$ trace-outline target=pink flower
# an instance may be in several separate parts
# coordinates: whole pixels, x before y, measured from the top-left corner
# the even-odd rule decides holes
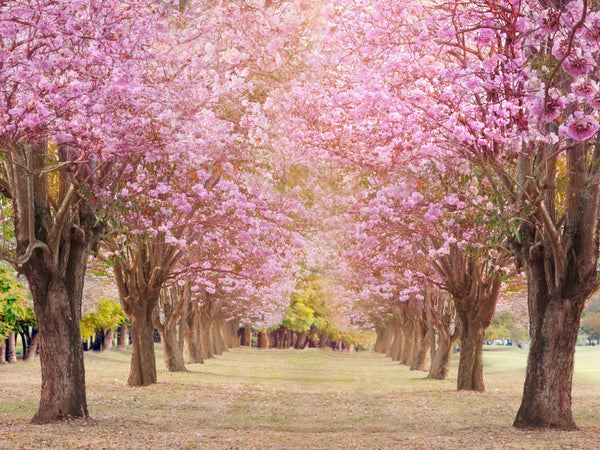
[[[549,91],[547,101],[543,94],[535,98],[531,107],[531,113],[540,117],[540,120],[546,123],[550,122],[556,119],[560,116],[565,105],[564,97],[562,97],[557,89],[553,89]]]
[[[568,49],[568,43],[566,39],[563,39],[557,38],[554,43],[552,50],[552,54],[555,58],[559,60],[563,58],[567,53]]]
[[[548,32],[554,32],[558,29],[559,21],[559,17],[557,13],[552,10],[548,9],[541,12],[537,19],[538,25]]]
[[[572,84],[571,89],[576,96],[584,98],[589,101],[593,99],[597,95],[598,91],[598,87],[596,83],[586,78],[579,78]]]
[[[593,57],[587,53],[581,56],[575,55],[570,55],[566,58],[562,64],[562,67],[565,72],[572,76],[581,76],[585,75],[594,67],[595,63]]]
[[[583,30],[583,35],[586,40],[591,43],[597,43],[600,39],[600,12],[594,12],[592,13],[588,13],[587,22]]]
[[[559,129],[560,133],[575,140],[580,141],[586,140],[594,135],[600,126],[597,119],[590,115],[586,115],[581,111],[575,111]]]

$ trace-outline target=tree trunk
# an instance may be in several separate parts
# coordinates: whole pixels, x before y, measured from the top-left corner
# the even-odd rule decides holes
[[[119,348],[123,348],[129,345],[129,327],[126,325],[122,325],[124,326],[119,327],[119,333],[118,337],[117,344]]]
[[[387,356],[391,356],[391,348],[393,344],[394,338],[394,328],[393,330],[394,323],[394,319],[387,321],[384,330],[381,347],[381,352]]]
[[[401,324],[398,320],[394,319],[391,323],[391,328],[390,335],[392,338],[392,343],[389,349],[388,356],[392,357],[392,361],[400,361],[404,342],[404,338],[403,329]]]
[[[0,364],[6,364],[7,360],[6,359],[6,339],[0,339]]]
[[[146,386],[157,382],[156,365],[154,347],[154,318],[157,302],[158,304],[158,292],[153,292],[142,299],[138,299],[133,307],[128,314],[131,326],[132,350],[130,372],[127,383],[130,386]]]
[[[26,356],[25,354],[24,358],[25,361],[29,361],[38,354],[39,338],[39,333],[36,328],[32,331],[33,335],[29,344],[28,350]]]
[[[247,326],[243,328],[242,334],[241,345],[244,346],[250,347],[251,345],[251,327]]]
[[[483,363],[482,354],[485,331],[492,321],[502,281],[498,278],[490,278],[488,282],[477,283],[478,287],[472,290],[477,293],[464,300],[455,299],[457,315],[460,325],[460,354],[457,385],[458,390],[484,391],[485,387],[483,379]]]
[[[161,335],[161,341],[165,363],[167,370],[171,372],[182,371],[186,371],[183,355],[182,343],[178,339],[178,332],[176,322],[173,321],[164,326]]]
[[[403,333],[404,337],[402,349],[399,360],[402,365],[410,366],[414,354],[415,346],[415,324],[413,319],[409,319],[405,321],[403,329]]]
[[[297,333],[297,337],[295,347],[293,348],[298,349],[304,349],[306,345],[307,337],[307,336],[306,332],[299,332],[301,333]]]
[[[264,330],[260,331],[259,330],[258,336],[257,347],[260,348],[269,348],[269,342],[267,332]]]
[[[8,355],[7,359],[8,363],[16,363],[17,361],[16,344],[16,333],[12,332],[10,332],[8,338]]]
[[[203,360],[209,359],[213,357],[214,353],[213,346],[211,342],[211,334],[210,330],[211,326],[211,318],[207,311],[208,307],[207,305],[203,305],[202,307],[200,319],[200,345],[202,357]]]
[[[42,383],[41,396],[38,410],[32,419],[33,423],[42,424],[66,419],[70,417],[88,417],[85,389],[85,370],[79,323],[81,316],[81,300],[73,301],[68,294],[67,287],[63,281],[55,278],[48,281],[29,276],[28,280],[34,299],[44,298],[46,301],[34,300],[34,305],[40,336],[40,360],[42,371]],[[83,285],[83,268],[79,274]]]
[[[211,312],[211,328],[210,326],[211,339],[214,354],[218,355],[222,355],[226,348],[223,336],[223,331],[224,321],[220,313],[215,311],[214,305]]]
[[[227,337],[226,342],[227,348],[236,348],[240,346],[237,331],[239,327],[239,321],[231,319],[227,321],[226,320],[224,329]]]
[[[458,390],[484,391],[485,387],[483,379],[483,366],[482,351],[485,328],[471,326],[461,323],[462,329],[460,340],[460,355],[457,385]]]
[[[530,262],[527,272],[529,288],[528,297],[530,317],[530,331],[531,343],[521,404],[513,426],[520,428],[551,428],[569,430],[578,429],[572,417],[571,404],[572,378],[573,374],[575,346],[586,296],[571,298],[556,298],[549,295],[543,271],[543,262],[536,263]]]
[[[415,347],[413,351],[413,357],[410,366],[410,370],[427,371],[430,364],[430,350],[431,340],[429,336],[430,331],[429,330],[424,316],[416,322],[415,329]]]
[[[103,347],[103,351],[108,351],[112,350],[113,344],[114,339],[115,329],[107,329],[105,333]]]
[[[186,319],[183,323],[184,331],[184,343],[183,347],[184,363],[193,364],[203,363],[203,361],[200,318],[201,313],[197,302],[193,302],[190,307]]]
[[[453,345],[459,334],[455,333],[453,338],[447,333],[439,332],[437,336],[437,341],[435,334],[432,334],[431,339],[431,349],[432,347],[431,364],[427,378],[440,380],[444,380],[448,375],[450,368]]]

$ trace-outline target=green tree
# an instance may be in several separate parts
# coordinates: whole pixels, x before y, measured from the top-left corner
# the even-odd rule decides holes
[[[33,311],[30,304],[30,296],[25,288],[14,274],[10,270],[5,267],[0,267],[0,361],[4,363],[5,357],[5,340],[9,338],[9,361],[16,361],[16,333],[20,331],[23,327],[35,326],[35,319]],[[23,345],[24,351],[27,344],[24,340]]]
[[[589,339],[596,340],[600,340],[600,295],[596,294],[589,301],[586,309],[583,313],[580,332],[585,335]]]
[[[80,323],[82,338],[84,342],[89,340],[95,337],[98,342],[98,347],[103,347],[104,350],[110,350],[114,334],[114,330],[118,327],[127,323],[127,317],[124,312],[119,303],[107,297],[101,297],[98,303],[96,311],[84,314]]]
[[[504,312],[495,315],[490,326],[486,331],[485,336],[485,341],[490,341],[498,339],[501,340],[508,339],[517,344],[524,343],[528,341],[527,331],[517,320],[513,313],[509,312]]]

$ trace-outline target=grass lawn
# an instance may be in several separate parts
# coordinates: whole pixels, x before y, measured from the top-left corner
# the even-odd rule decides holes
[[[484,352],[486,393],[459,392],[455,391],[457,358],[448,381],[426,380],[424,372],[413,372],[381,355],[373,353],[342,353],[325,350],[282,350],[234,349],[201,365],[190,365],[187,373],[166,373],[158,347],[158,384],[144,388],[129,388],[125,386],[129,368],[130,351],[120,350],[104,353],[86,352],[86,376],[90,419],[34,427],[27,422],[35,412],[39,398],[40,378],[38,361],[0,366],[0,448],[140,448],[338,449],[406,448],[411,449],[600,449],[600,347],[577,348],[573,398],[574,415],[582,430],[574,432],[540,432],[515,430],[511,425],[519,405],[527,354],[524,350],[509,348],[490,348]]]

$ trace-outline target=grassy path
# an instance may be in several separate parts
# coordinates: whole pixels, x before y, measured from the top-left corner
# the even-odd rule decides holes
[[[370,449],[374,448],[445,449],[502,449],[507,448],[538,449],[600,449],[600,348],[578,350],[574,397],[574,412],[581,431],[571,433],[518,431],[510,426],[519,404],[527,352],[516,350],[485,351],[487,393],[455,392],[456,360],[448,381],[424,380],[425,373],[413,372],[381,355],[372,353],[344,353],[316,350],[277,350],[235,349],[200,365],[191,365],[188,373],[167,373],[159,359],[159,384],[144,388],[128,388],[124,386],[128,373],[129,352],[86,353],[88,403],[92,419],[52,425],[32,426],[27,423],[37,407],[40,381],[38,362],[0,366],[0,448],[175,448]]]

